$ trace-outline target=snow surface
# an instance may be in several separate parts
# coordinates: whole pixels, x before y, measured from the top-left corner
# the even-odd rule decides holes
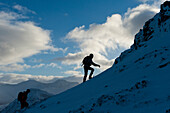
[[[110,68],[92,79],[75,87],[64,92],[54,96],[34,105],[22,112],[25,113],[170,113],[170,56],[170,16],[168,12],[170,9],[169,5],[166,5],[166,9],[167,9],[165,13],[159,13],[153,18],[146,22],[143,28],[135,37],[134,43],[129,50],[127,50],[120,55],[115,61],[114,65]],[[170,2],[167,3],[170,4]]]

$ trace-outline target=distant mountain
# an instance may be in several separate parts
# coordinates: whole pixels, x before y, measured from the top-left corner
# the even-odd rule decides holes
[[[10,103],[11,102],[15,99],[16,99],[17,96],[20,91],[23,91],[27,89],[33,88],[42,90],[47,92],[51,94],[57,94],[62,92],[79,84],[76,82],[69,82],[65,80],[56,80],[55,82],[51,83],[44,83],[38,82],[34,80],[27,80],[29,81],[22,82],[18,84],[10,85],[12,84],[1,84],[0,87],[0,105],[2,110],[3,107],[1,106],[3,106]]]
[[[52,97],[32,106],[24,111],[24,113],[82,113],[170,113],[170,1],[166,1],[165,3],[161,5],[161,9],[159,13],[154,16],[153,18],[146,22],[143,28],[136,34],[135,38],[134,43],[131,48],[123,52],[115,61],[114,65],[109,69],[100,74],[92,79],[73,88],[62,93]]]
[[[81,83],[83,79],[83,77],[81,76],[71,76],[63,78],[65,80],[71,82],[77,82]]]
[[[27,102],[29,103],[29,107],[30,106],[43,100],[50,97],[51,96],[53,95],[51,94],[50,94],[44,91],[37,89],[30,89],[30,94],[29,92],[27,99],[28,97]],[[24,110],[20,110],[20,106],[21,106],[19,101],[18,101],[16,98],[13,102],[8,105],[5,109],[0,112],[3,113],[12,113],[21,112]]]
[[[65,80],[69,82],[76,82],[81,83],[83,78],[83,76],[67,76],[69,77],[65,77],[58,79],[60,78],[55,78],[51,80],[47,81],[50,82],[55,82],[57,80],[61,80],[59,79],[64,80]]]

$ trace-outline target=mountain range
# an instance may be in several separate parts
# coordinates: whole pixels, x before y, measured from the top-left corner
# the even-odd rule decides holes
[[[1,84],[0,87],[0,98],[1,96],[0,101],[0,106],[1,106],[0,108],[2,109],[11,102],[17,98],[18,93],[27,89],[33,88],[35,89],[39,89],[43,91],[45,91],[53,95],[56,94],[60,93],[64,91],[77,85],[78,85],[78,82],[69,82],[65,80],[61,80],[63,79],[59,80],[54,81],[56,82],[50,83],[42,83],[34,80],[30,80],[26,81],[16,84]]]

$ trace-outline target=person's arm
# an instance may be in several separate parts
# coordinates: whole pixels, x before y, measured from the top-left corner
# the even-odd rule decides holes
[[[100,65],[97,64],[92,61],[92,65],[97,66],[100,68]]]

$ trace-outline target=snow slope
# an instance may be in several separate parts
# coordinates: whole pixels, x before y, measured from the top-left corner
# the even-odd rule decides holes
[[[109,69],[90,80],[64,92],[41,102],[32,106],[23,113],[170,113],[170,49],[170,2],[166,1],[161,7],[160,13],[156,14],[153,18],[146,22],[143,28],[135,37],[134,43],[129,50],[124,51],[115,61],[114,65]]]
[[[38,82],[34,80],[27,80],[29,81],[21,82],[22,83],[11,85],[13,84],[1,84],[0,87],[0,111],[4,108],[4,104],[5,106],[7,105],[15,99],[16,99],[17,96],[19,92],[27,89],[30,88],[40,89],[49,93],[53,94],[57,94],[62,92],[79,84],[75,82],[70,82],[63,80],[58,80],[52,83],[44,83]]]
[[[28,94],[27,101],[30,106],[43,100],[53,95],[51,94],[50,94],[44,91],[37,89],[30,89],[30,93]],[[13,102],[8,105],[5,109],[0,112],[3,113],[10,113],[21,112],[24,110],[20,110],[20,103],[16,98]]]

